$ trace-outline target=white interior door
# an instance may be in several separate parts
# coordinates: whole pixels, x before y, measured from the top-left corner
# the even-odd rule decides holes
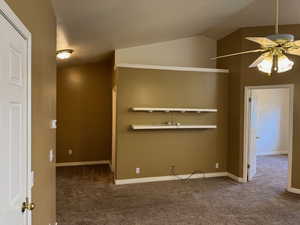
[[[28,225],[30,215],[28,211],[22,212],[22,205],[29,193],[28,186],[28,158],[29,150],[27,146],[28,126],[27,122],[28,120],[28,89],[27,81],[28,76],[27,71],[27,42],[4,17],[0,14],[0,141],[1,145],[0,154],[0,179],[0,225]]]
[[[248,164],[248,179],[249,181],[253,179],[256,173],[256,154],[257,134],[258,121],[257,104],[257,100],[255,96],[254,94],[253,96],[253,91],[251,91],[251,100],[249,104],[250,104],[250,120],[249,127],[250,135],[249,139]]]

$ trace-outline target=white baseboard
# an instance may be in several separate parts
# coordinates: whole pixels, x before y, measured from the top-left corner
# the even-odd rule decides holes
[[[104,160],[100,161],[90,161],[76,162],[72,162],[60,163],[56,163],[56,167],[60,167],[75,166],[79,166],[92,165],[96,165],[109,164],[110,166],[110,161],[108,160]]]
[[[228,172],[227,175],[227,176],[233,180],[238,182],[241,183],[245,183],[248,181],[243,178],[237,176]]]
[[[265,152],[259,153],[257,153],[257,156],[267,156],[271,155],[269,156],[274,155],[287,155],[288,153],[288,151],[276,151],[272,152],[267,152],[263,153]]]
[[[295,194],[300,194],[300,189],[295,189],[297,188],[289,187],[291,188],[287,188],[287,191]]]
[[[141,183],[155,182],[162,181],[167,181],[178,180],[178,177],[183,179],[189,177],[190,175],[188,174],[186,175],[178,175],[177,177],[173,176],[169,176],[151,177],[140,178],[126,179],[120,179],[115,180],[115,184],[118,185],[128,184]],[[193,175],[190,179],[208,178],[215,177],[225,177],[229,174],[226,172],[218,172],[214,173],[205,173],[197,174]]]

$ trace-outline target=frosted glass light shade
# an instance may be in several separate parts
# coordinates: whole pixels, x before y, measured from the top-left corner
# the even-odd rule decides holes
[[[292,69],[294,64],[294,62],[288,59],[288,57],[284,55],[283,55],[279,57],[278,58],[277,63],[278,64],[273,66],[274,62],[274,61],[273,57],[268,57],[264,59],[261,63],[259,63],[257,67],[258,67],[259,71],[270,74],[272,73],[272,69],[274,68],[274,69],[277,73],[281,73],[286,72]]]
[[[294,64],[294,62],[288,59],[289,58],[285,56],[281,56],[278,60],[278,71],[276,72],[281,73],[286,72],[292,69]]]
[[[66,59],[70,58],[73,52],[73,50],[71,49],[65,49],[63,50],[57,51],[57,58],[61,59],[64,60],[62,59]]]
[[[262,62],[257,65],[259,66],[257,66],[259,71],[270,74],[272,73],[273,61],[273,57],[268,57],[266,58],[262,61]]]

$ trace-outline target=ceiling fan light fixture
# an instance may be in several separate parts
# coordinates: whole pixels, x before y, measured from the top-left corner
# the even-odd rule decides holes
[[[279,56],[277,60],[273,60],[275,56],[269,56],[267,57],[261,62],[257,65],[258,70],[264,73],[271,75],[272,71],[273,70],[278,73],[283,73],[288,71],[292,69],[294,65],[294,62],[290,60],[289,59],[289,58],[284,55],[280,56]],[[276,65],[274,65],[272,64],[276,63]]]
[[[285,56],[282,56],[278,58],[278,67],[277,65],[278,70],[277,72],[279,73],[283,73],[288,71],[292,69],[294,65],[294,62],[290,60],[289,59],[289,58]]]
[[[247,40],[260,44],[261,48],[259,49],[245,51],[219,56],[213,59],[217,59],[246,54],[264,52],[248,67],[251,68],[257,67],[260,72],[266,73],[271,76],[272,72],[279,73],[283,73],[291,70],[295,63],[286,56],[287,54],[291,55],[300,56],[300,40],[295,40],[295,36],[291,34],[279,34],[279,0],[274,0],[276,4],[275,23],[275,34],[264,37],[246,37]]]
[[[273,63],[273,58],[271,57],[266,57],[264,60],[257,65],[258,70],[264,73],[270,74],[272,73]]]

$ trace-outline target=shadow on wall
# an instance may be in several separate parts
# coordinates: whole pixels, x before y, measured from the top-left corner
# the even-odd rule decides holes
[[[102,62],[60,67],[58,68],[57,77],[58,84],[57,97],[58,102],[57,107],[57,117],[58,121],[57,138],[57,163],[70,162],[111,160],[112,106],[112,70],[113,64],[111,60],[107,60]]]

